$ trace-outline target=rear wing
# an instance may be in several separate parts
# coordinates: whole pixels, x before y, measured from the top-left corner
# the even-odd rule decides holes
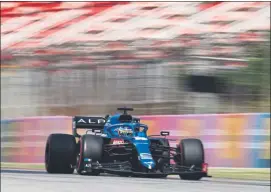
[[[106,122],[106,119],[102,117],[94,117],[78,116],[74,116],[73,119],[73,134],[75,137],[79,137],[81,136],[77,133],[77,129],[89,129],[93,131],[98,130],[102,131]]]

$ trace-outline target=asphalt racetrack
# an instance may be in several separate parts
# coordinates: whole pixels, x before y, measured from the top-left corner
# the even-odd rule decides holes
[[[205,178],[199,181],[187,181],[181,180],[177,177],[171,176],[166,179],[157,179],[141,178],[123,177],[110,175],[90,176],[82,176],[75,174],[71,175],[55,174],[48,174],[44,171],[19,170],[11,169],[1,169],[1,191],[4,192],[72,192],[76,191],[85,192],[119,192],[123,191],[132,192],[206,192],[270,192],[270,181],[261,181],[237,180],[225,179]]]

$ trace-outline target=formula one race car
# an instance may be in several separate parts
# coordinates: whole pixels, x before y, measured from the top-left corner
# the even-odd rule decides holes
[[[63,134],[51,134],[48,138],[46,145],[45,156],[45,162],[47,173],[63,173],[72,174],[75,168],[78,174],[83,175],[98,175],[101,173],[108,173],[126,176],[166,177],[169,175],[179,175],[181,179],[192,180],[198,180],[204,177],[210,177],[207,173],[208,164],[204,162],[204,150],[202,142],[197,139],[182,139],[176,147],[171,147],[167,138],[170,132],[162,131],[159,135],[147,136],[148,125],[141,124],[139,119],[127,113],[127,111],[132,111],[132,108],[117,108],[125,112],[122,114],[117,114],[112,116],[108,115],[105,118],[101,117],[89,117],[75,116],[73,119],[73,135]],[[79,135],[77,129],[88,129],[84,135]],[[76,138],[80,139],[77,143]]]

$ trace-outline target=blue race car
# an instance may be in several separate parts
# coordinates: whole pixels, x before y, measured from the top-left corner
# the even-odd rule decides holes
[[[207,172],[208,165],[204,160],[204,149],[201,140],[191,138],[181,140],[176,147],[171,147],[167,138],[170,132],[162,131],[159,135],[147,136],[148,126],[140,123],[140,119],[128,114],[127,111],[132,111],[132,108],[118,108],[118,110],[125,111],[121,114],[117,114],[112,116],[108,115],[105,117],[91,117],[75,116],[73,119],[73,135],[63,134],[51,134],[47,140],[45,152],[45,164],[47,173],[63,173],[72,174],[75,168],[78,174],[83,175],[98,175],[101,173],[108,173],[126,176],[134,176],[157,177],[164,178],[170,175],[179,175],[181,179],[190,180],[198,180],[204,177],[210,177]],[[78,135],[77,129],[87,129],[86,133],[82,135]]]

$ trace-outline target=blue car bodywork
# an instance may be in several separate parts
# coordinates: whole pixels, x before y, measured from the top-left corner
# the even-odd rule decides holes
[[[107,115],[106,117],[91,117],[75,116],[73,119],[73,137],[79,137],[80,139],[77,145],[80,146],[81,141],[81,137],[77,132],[77,129],[89,129],[83,137],[85,138],[88,135],[88,141],[91,145],[86,143],[83,145],[88,145],[85,152],[81,150],[77,150],[81,153],[91,154],[94,149],[99,155],[102,149],[103,156],[99,156],[99,161],[93,162],[91,158],[84,158],[85,168],[84,168],[86,172],[91,172],[91,170],[95,170],[99,172],[104,172],[116,174],[139,175],[154,175],[160,177],[164,177],[168,175],[179,175],[183,177],[193,174],[196,178],[207,177],[207,166],[204,162],[204,154],[203,147],[200,141],[196,140],[186,140],[185,143],[186,148],[193,147],[191,148],[198,147],[194,150],[198,154],[194,161],[192,157],[195,155],[192,153],[186,153],[190,156],[191,162],[183,161],[184,157],[180,147],[181,143],[175,147],[170,147],[168,138],[169,132],[163,131],[158,135],[152,136],[148,135],[148,126],[144,124],[140,123],[140,119],[126,113],[128,110],[132,111],[132,109],[122,108],[118,108],[118,110],[123,110],[124,114],[116,114],[111,116]],[[169,160],[173,160],[176,164],[171,164]],[[89,130],[92,136],[89,136]],[[99,144],[97,146],[96,139]],[[93,143],[95,147],[92,148]]]
[[[109,117],[104,126],[104,130],[103,131],[104,137],[113,138],[122,138],[122,139],[130,141],[135,147],[139,155],[138,158],[142,165],[149,169],[153,169],[156,165],[155,162],[152,157],[150,150],[150,141],[147,135],[148,128],[147,125],[141,123],[137,121],[132,119],[132,121],[126,123],[120,122],[119,118],[120,118],[121,114],[117,114],[110,117]],[[136,131],[136,127],[141,129],[140,131]]]

